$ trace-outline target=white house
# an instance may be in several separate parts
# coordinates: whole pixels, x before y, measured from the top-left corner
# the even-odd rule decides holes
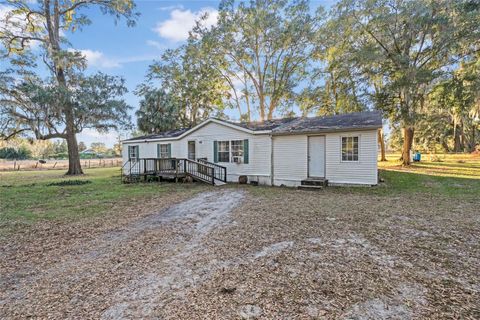
[[[237,123],[211,118],[192,128],[175,130],[124,140],[123,147],[124,173],[128,172],[129,161],[147,158],[178,158],[195,160],[202,159],[226,168],[227,181],[236,183],[241,175],[248,176],[248,180],[267,185],[299,186],[304,181],[310,179],[328,180],[329,184],[351,184],[376,185],[378,181],[377,171],[377,131],[382,125],[382,117],[380,112],[361,112],[323,117],[278,119],[261,122]]]

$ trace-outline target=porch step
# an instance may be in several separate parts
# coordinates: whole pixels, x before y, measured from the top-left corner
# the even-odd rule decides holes
[[[218,179],[215,179],[214,181],[214,185],[217,186],[221,186],[226,185],[226,183]]]
[[[301,186],[314,186],[327,187],[328,185],[328,180],[323,178],[308,178],[301,181]]]
[[[301,190],[316,191],[321,190],[325,187],[324,186],[318,185],[301,185],[297,187],[297,189]]]

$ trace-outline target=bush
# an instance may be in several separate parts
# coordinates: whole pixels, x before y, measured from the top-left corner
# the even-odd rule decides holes
[[[87,180],[62,180],[64,181],[56,182],[55,182],[47,184],[47,186],[70,186],[83,185],[91,183],[91,181]]]
[[[24,160],[30,158],[31,154],[30,150],[29,150],[25,147],[21,147],[17,149],[10,147],[0,148],[0,158],[4,159],[15,160]]]

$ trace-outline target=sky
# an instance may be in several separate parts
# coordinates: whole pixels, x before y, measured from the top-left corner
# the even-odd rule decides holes
[[[183,44],[188,36],[188,32],[202,13],[209,12],[208,24],[215,24],[219,1],[183,1],[141,0],[136,2],[137,10],[140,14],[135,27],[128,27],[123,19],[115,23],[114,18],[103,14],[97,10],[89,10],[85,12],[93,23],[81,30],[66,35],[72,45],[72,49],[81,50],[86,57],[88,62],[87,72],[91,73],[99,71],[112,75],[122,76],[126,81],[126,85],[129,91],[124,97],[127,103],[134,108],[131,112],[133,121],[136,122],[134,114],[138,107],[140,98],[133,93],[136,87],[144,80],[148,67],[155,59],[159,59],[161,55],[166,49],[175,48]],[[78,141],[82,141],[88,145],[94,142],[103,142],[110,147],[118,141],[119,133],[113,131],[106,134],[100,134],[94,130],[87,129],[78,135]],[[312,7],[322,6],[329,8],[336,0],[311,1]],[[129,133],[121,133],[122,140],[127,137]]]

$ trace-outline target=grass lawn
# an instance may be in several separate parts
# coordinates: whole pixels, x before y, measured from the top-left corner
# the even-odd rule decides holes
[[[0,173],[0,319],[20,318],[151,319],[238,319],[242,318],[289,319],[478,319],[480,307],[479,269],[480,261],[480,217],[478,213],[480,188],[479,157],[465,156],[445,156],[437,162],[427,160],[404,169],[393,157],[380,165],[384,182],[375,187],[330,187],[318,192],[304,191],[290,188],[231,185],[218,188],[201,184],[145,183],[125,185],[120,182],[117,169],[91,169],[82,177],[66,178],[61,171],[16,172]],[[91,181],[86,184],[65,186],[51,185],[66,180]]]
[[[65,170],[28,171],[8,172],[0,172],[0,232],[40,220],[63,219],[76,219],[101,215],[106,213],[119,212],[122,208],[141,204],[142,199],[166,196],[175,192],[188,193],[200,190],[199,186],[187,186],[179,184],[158,184],[154,183],[136,184],[122,184],[120,180],[120,168],[99,168],[97,169],[87,169],[85,175],[78,177],[69,177],[64,175]],[[88,181],[88,184],[59,186],[49,184],[74,180]]]
[[[208,187],[202,185],[166,184],[149,183],[133,184],[121,184],[118,168],[86,169],[86,174],[80,177],[66,177],[63,170],[0,172],[0,231],[40,220],[59,219],[75,219],[100,215],[138,204],[141,200],[176,193],[196,192]],[[379,162],[380,176],[386,181],[375,188],[334,188],[337,193],[363,193],[390,196],[400,193],[422,193],[434,196],[445,196],[457,199],[470,199],[478,197],[480,193],[480,156],[468,155],[440,155],[432,162],[427,155],[421,162],[405,168],[400,165],[398,154],[390,154],[387,162]],[[60,186],[48,184],[78,179],[90,182],[82,185]],[[268,193],[270,188],[261,188],[255,192]]]
[[[388,154],[386,162],[379,162],[380,177],[384,179],[386,183],[381,184],[374,192],[393,194],[400,192],[430,194],[433,196],[446,196],[461,199],[466,199],[477,198],[480,193],[480,155],[461,154],[447,155],[439,155],[434,157],[422,155],[422,162],[414,163],[408,167],[402,167],[398,154]]]

